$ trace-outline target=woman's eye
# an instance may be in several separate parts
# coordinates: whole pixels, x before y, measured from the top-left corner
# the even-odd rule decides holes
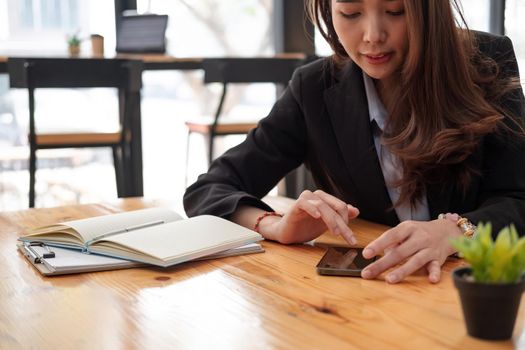
[[[401,11],[387,11],[388,14],[394,16],[401,16],[405,14],[405,11],[403,10],[399,10]]]
[[[353,19],[357,18],[360,14],[360,12],[349,13],[341,12],[340,11],[341,16],[348,19]]]

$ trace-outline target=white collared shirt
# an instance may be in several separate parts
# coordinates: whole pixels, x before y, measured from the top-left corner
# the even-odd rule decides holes
[[[387,112],[377,93],[374,83],[370,77],[363,71],[363,76],[370,118],[371,123],[375,122],[379,128],[372,127],[375,146],[386,185],[392,203],[396,203],[400,195],[400,189],[390,185],[403,177],[403,170],[399,163],[398,159],[384,146],[380,142],[381,135],[385,127],[387,118]],[[404,203],[394,208],[400,221],[410,220],[423,221],[428,221],[430,217],[426,193],[425,191],[422,196],[417,202],[415,208],[411,207],[410,203]]]

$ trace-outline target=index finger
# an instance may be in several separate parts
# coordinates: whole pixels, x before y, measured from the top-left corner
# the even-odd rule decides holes
[[[348,216],[349,216],[347,203],[334,196],[327,193],[321,190],[316,190],[313,194],[318,197],[330,206],[334,211],[338,213],[338,214],[347,225],[349,220]]]
[[[410,234],[409,230],[401,228],[400,229],[399,225],[386,231],[379,237],[367,245],[364,249],[362,253],[363,257],[369,259],[385,251],[387,248],[397,244],[405,240]]]

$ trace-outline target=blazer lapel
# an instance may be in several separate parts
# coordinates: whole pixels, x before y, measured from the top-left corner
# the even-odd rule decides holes
[[[359,200],[360,209],[365,218],[391,225],[396,225],[399,221],[394,210],[390,209],[392,205],[382,173],[373,139],[366,95],[361,70],[357,65],[350,63],[342,70],[340,82],[324,92],[325,103],[339,148],[345,163],[346,169],[350,175],[356,196]],[[371,213],[384,213],[377,217]]]

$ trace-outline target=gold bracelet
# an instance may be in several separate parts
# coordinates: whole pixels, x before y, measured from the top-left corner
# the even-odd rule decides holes
[[[462,231],[464,236],[471,238],[475,235],[476,230],[477,226],[470,222],[467,218],[461,217],[460,218],[456,223],[456,224]]]
[[[469,238],[471,238],[475,235],[477,226],[464,217],[462,217],[457,214],[453,214],[449,213],[443,214],[439,214],[438,219],[447,219],[454,222],[459,227],[462,232],[463,235]]]

